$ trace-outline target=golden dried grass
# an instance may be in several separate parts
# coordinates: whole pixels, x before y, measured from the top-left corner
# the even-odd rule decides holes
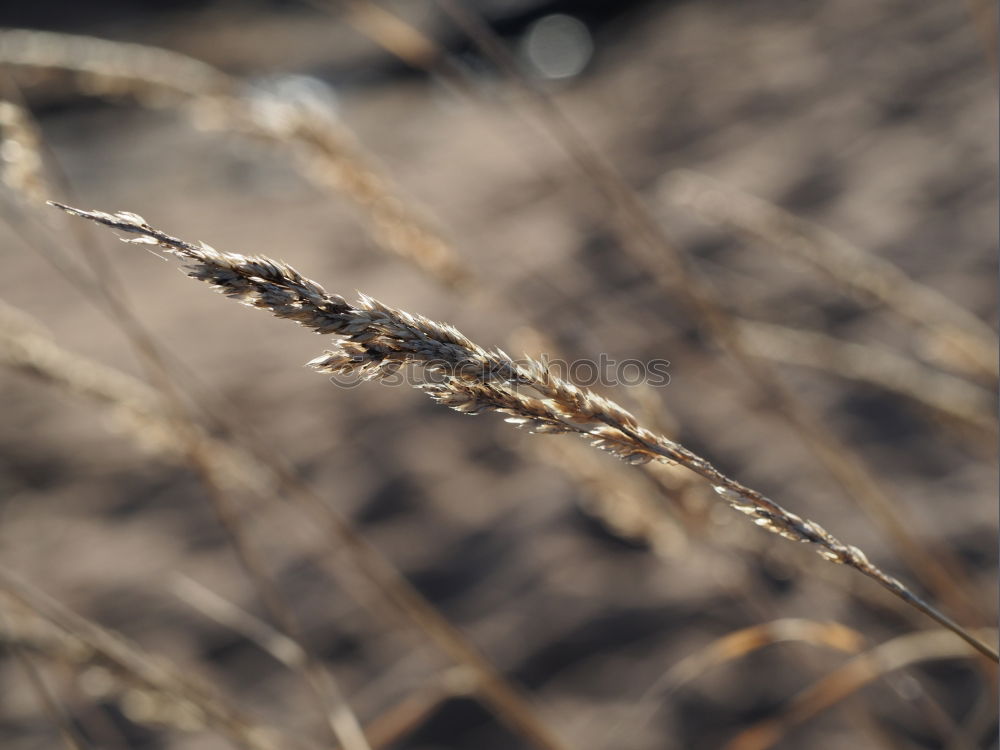
[[[420,365],[429,377],[416,385],[438,402],[468,415],[491,411],[504,415],[509,423],[542,434],[575,434],[631,464],[642,464],[653,460],[679,463],[709,481],[720,497],[759,526],[791,540],[814,545],[822,558],[857,570],[952,631],[992,661],[1000,661],[996,651],[871,563],[861,550],[836,539],[814,521],[801,518],[769,498],[723,474],[707,460],[675,442],[640,425],[632,415],[612,401],[557,376],[540,360],[527,359],[522,365],[498,349],[488,351],[468,339],[454,327],[394,309],[366,296],[352,305],[342,297],[331,294],[287,264],[261,255],[247,256],[217,250],[203,243],[196,245],[155,229],[137,214],[88,211],[53,203],[66,212],[139,237],[126,241],[157,245],[185,260],[188,275],[249,306],[264,309],[281,318],[292,320],[320,334],[341,336],[337,348],[309,363],[317,370],[378,380],[395,373],[405,365]]]
[[[861,570],[913,604],[915,599],[900,584],[869,564],[860,551],[838,542],[809,520],[804,520],[719,473],[709,463],[653,430],[644,429],[632,415],[610,402],[551,375],[541,363],[518,364],[500,351],[485,351],[451,328],[385,306],[367,298],[353,306],[323,290],[284,265],[261,258],[244,258],[185,243],[147,228],[147,236],[171,249],[205,254],[209,268],[200,276],[245,302],[270,309],[278,315],[350,335],[337,350],[315,363],[320,367],[378,378],[413,360],[427,363],[440,357],[451,366],[484,365],[498,373],[481,382],[466,375],[443,383],[427,383],[425,389],[438,400],[463,412],[500,411],[516,423],[539,432],[576,432],[634,464],[663,459],[677,460],[710,480],[725,498],[770,530],[821,545],[827,556]],[[387,185],[359,155],[357,145],[335,123],[317,122],[289,102],[270,101],[271,114],[263,117],[231,92],[232,83],[206,66],[191,65],[181,56],[161,55],[136,45],[115,47],[97,40],[64,45],[67,55],[54,54],[66,40],[55,36],[47,39],[16,32],[0,36],[0,59],[7,50],[13,64],[45,74],[73,72],[75,88],[91,95],[132,97],[144,104],[186,108],[203,124],[260,138],[282,148],[297,150],[300,167],[318,182],[345,192],[363,209],[387,248],[447,284],[460,289],[471,277],[458,265],[435,239],[428,243],[424,223],[405,201],[396,201]],[[102,395],[99,377],[78,385],[63,372],[73,366],[33,339],[27,347],[23,329],[8,339],[8,350],[17,353],[8,363],[109,403],[126,402],[130,385]],[[662,517],[644,496],[629,513],[611,487],[599,487],[600,511],[620,532],[656,541]],[[28,159],[14,160],[4,179],[19,192],[39,198],[37,164],[29,156],[40,149],[24,126],[23,112],[13,108],[3,138],[27,146]],[[571,145],[569,150],[585,167],[599,164],[590,175],[613,195],[613,202],[639,213],[626,187],[583,145]],[[969,402],[961,405],[952,388],[948,399],[923,398],[943,411],[986,429],[989,425]],[[519,713],[515,700],[507,717],[541,748],[559,746]],[[726,337],[734,329],[722,318],[713,331],[739,354],[758,355],[753,332],[740,331],[745,340],[736,345]],[[903,384],[883,370],[853,369],[855,375],[903,389],[921,381],[912,377]],[[801,342],[769,356],[810,363],[803,352],[816,353]],[[136,231],[135,215],[91,215],[126,231]],[[721,309],[714,300],[694,294],[690,299],[709,322]],[[654,259],[651,267],[659,280],[691,278],[683,268],[678,276]],[[431,624],[426,630],[458,655],[466,646],[448,643],[447,630]],[[656,232],[644,235],[642,220],[632,238],[662,251]],[[417,702],[424,713],[449,691],[434,690]],[[481,690],[491,674],[470,660]],[[389,599],[406,602],[408,594],[389,585]],[[503,685],[493,693],[494,706],[503,708]],[[415,622],[429,613],[410,602]],[[304,312],[303,305],[319,300],[322,304],[312,313]],[[544,114],[560,130],[559,112]],[[365,23],[394,28],[370,16]],[[580,463],[569,460],[566,467],[579,473]],[[357,541],[344,526],[337,533]],[[113,371],[107,382],[122,385]],[[354,3],[359,14],[368,4]],[[45,366],[31,364],[32,356]],[[402,731],[413,722],[404,719]]]

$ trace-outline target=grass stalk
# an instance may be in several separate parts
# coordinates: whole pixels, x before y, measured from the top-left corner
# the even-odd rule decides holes
[[[78,94],[114,99],[129,99],[145,107],[179,109],[188,121],[200,128],[238,134],[291,154],[295,168],[320,189],[351,200],[370,224],[375,241],[390,254],[401,256],[453,289],[468,286],[473,279],[470,272],[421,210],[398,189],[348,128],[318,99],[294,96],[278,87],[272,91],[263,86],[253,86],[185,55],[155,47],[52,32],[9,29],[0,31],[0,67],[62,75],[69,89]]]
[[[968,658],[972,653],[966,644],[958,642],[944,630],[932,630],[898,636],[855,657],[798,694],[778,717],[762,721],[742,731],[725,746],[725,750],[767,750],[786,736],[790,729],[831,707],[863,687],[893,671],[915,664],[939,660]],[[976,633],[981,638],[994,638],[996,631],[983,631]]]
[[[944,547],[915,537],[897,509],[897,500],[882,485],[861,457],[830,430],[826,423],[785,384],[769,364],[753,356],[714,289],[693,268],[688,258],[671,242],[648,206],[608,159],[596,149],[554,100],[523,74],[516,60],[491,28],[473,11],[458,0],[435,0],[438,6],[500,71],[516,92],[514,103],[528,111],[604,199],[611,226],[621,237],[623,250],[661,289],[687,307],[693,319],[733,358],[758,389],[774,406],[774,412],[785,420],[854,503],[887,530],[899,553],[925,586],[969,621],[984,619],[958,560]]]
[[[73,612],[43,592],[4,568],[0,567],[0,590],[46,621],[88,647],[128,675],[139,684],[180,704],[190,716],[197,717],[210,727],[247,750],[273,750],[306,747],[290,737],[279,738],[273,730],[258,725],[244,715],[216,691],[195,677],[146,652],[130,641]]]
[[[501,412],[511,423],[538,433],[572,433],[586,438],[591,444],[635,465],[655,460],[679,463],[710,482],[718,495],[732,507],[749,516],[755,524],[786,538],[813,545],[821,558],[853,568],[947,628],[994,662],[1000,661],[997,651],[911,591],[908,587],[870,562],[862,551],[837,539],[816,523],[790,512],[773,500],[725,475],[707,460],[666,437],[642,427],[631,414],[613,402],[556,376],[539,359],[518,363],[500,350],[484,350],[452,327],[394,309],[366,296],[353,306],[284,263],[262,256],[246,256],[216,250],[203,243],[196,245],[155,229],[137,214],[87,211],[56,203],[63,211],[136,236],[126,241],[157,245],[187,261],[188,275],[243,303],[269,311],[278,317],[293,320],[321,334],[342,336],[337,347],[309,364],[322,372],[357,375],[367,379],[382,379],[408,364],[420,364],[427,375],[437,377],[416,385],[436,401],[464,413]]]
[[[737,324],[751,351],[757,356],[776,362],[811,368],[872,385],[903,396],[947,424],[962,428],[973,428],[967,433],[975,436],[977,443],[996,443],[997,423],[993,416],[995,409],[995,395],[989,391],[962,378],[933,369],[895,353],[886,347],[843,340],[817,331],[805,330],[755,321],[738,320]]]
[[[891,262],[859,248],[832,232],[769,203],[707,176],[690,170],[677,170],[667,175],[660,189],[664,199],[725,227],[761,246],[799,260],[818,270],[843,289],[892,311],[923,335],[926,342],[925,349],[943,363],[960,372],[977,375],[995,383],[999,373],[997,334],[983,321],[938,291],[915,280]]]

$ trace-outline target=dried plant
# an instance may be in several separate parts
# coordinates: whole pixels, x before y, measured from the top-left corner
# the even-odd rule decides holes
[[[418,365],[427,377],[416,386],[440,403],[467,414],[497,411],[510,422],[534,432],[576,434],[633,465],[657,460],[677,462],[709,481],[720,496],[733,507],[751,517],[757,525],[791,540],[812,544],[824,559],[854,568],[948,628],[996,662],[997,652],[910,591],[907,587],[872,564],[860,549],[839,541],[814,522],[795,515],[772,500],[723,474],[706,460],[674,441],[640,426],[633,416],[615,403],[554,375],[542,361],[530,359],[521,364],[499,350],[487,350],[477,345],[454,328],[392,308],[366,296],[353,305],[338,295],[333,295],[286,264],[263,256],[245,256],[187,242],[153,228],[138,214],[87,211],[53,203],[69,213],[138,236],[126,241],[157,245],[186,260],[188,275],[247,305],[262,308],[320,333],[340,335],[337,348],[309,363],[320,372],[357,375],[369,379],[382,379],[405,365]]]
[[[0,181],[16,194],[20,194],[35,202],[41,202],[51,195],[44,174],[44,162],[41,150],[42,139],[30,114],[21,106],[12,101],[0,99]]]
[[[993,393],[962,378],[938,371],[899,355],[886,348],[843,340],[815,331],[802,330],[754,321],[740,320],[738,324],[741,334],[756,355],[776,361],[828,371],[845,378],[871,383],[876,386],[905,396],[950,423],[974,428],[974,435],[979,443],[983,437],[994,443],[996,438],[995,398]]]
[[[302,747],[301,743],[288,736],[279,736],[270,728],[256,724],[233,706],[219,693],[201,679],[158,657],[148,653],[132,642],[71,611],[44,593],[5,569],[0,568],[0,589],[46,624],[46,637],[59,644],[54,651],[83,664],[97,657],[126,677],[130,685],[121,695],[142,704],[135,720],[143,722],[178,724],[189,730],[209,727],[247,750],[275,750],[279,748]]]
[[[325,299],[347,307],[329,314],[343,318],[343,327],[321,332],[347,336],[337,348],[312,363],[320,369],[377,379],[412,363],[428,376],[421,388],[443,403],[465,412],[499,411],[515,422],[537,432],[571,432],[592,440],[631,463],[662,461],[666,450],[685,451],[662,436],[671,433],[569,383],[554,381],[543,362],[516,362],[500,351],[485,351],[449,327],[384,306],[368,297],[351,306],[334,294]],[[135,97],[147,104],[181,105],[198,124],[244,134],[293,151],[297,166],[319,183],[349,193],[368,215],[383,244],[440,280],[461,290],[468,275],[460,264],[455,275],[434,260],[436,250],[421,247],[424,229],[407,234],[418,222],[408,223],[410,206],[403,205],[403,217],[394,214],[396,203],[384,200],[388,187],[364,161],[352,137],[324,113],[284,98],[224,90],[199,94],[197,84],[185,93],[182,73],[170,86],[171,73],[164,75],[167,85],[144,81],[142,70],[131,79],[110,65],[73,78],[72,89],[102,95]],[[236,298],[315,328],[315,322],[299,316],[312,300],[310,290],[326,293],[288,267],[265,258],[250,258],[242,276],[232,254],[216,253],[205,247],[193,245],[215,259],[186,257],[207,266],[194,275]],[[618,532],[672,545],[681,533],[648,503],[650,493],[616,491],[613,478],[582,473],[580,478],[593,483],[597,500],[591,507]],[[831,559],[821,540],[800,538],[805,528],[856,554],[880,575],[855,548],[840,544],[812,522],[798,518],[762,497],[763,506],[717,480],[721,475],[705,461],[706,471],[693,470],[710,479],[717,492],[766,527],[783,535],[820,544],[823,557]],[[871,368],[854,368],[854,377],[884,379],[903,388],[918,382],[901,377],[888,366],[872,374]],[[945,399],[924,399],[964,413],[971,424],[978,420],[956,393]],[[736,321],[744,348],[757,357],[753,334]],[[801,340],[793,353],[771,352],[772,359],[806,358]],[[421,703],[423,716],[447,693],[432,689],[433,701]],[[151,241],[177,240],[144,226]],[[568,472],[580,472],[580,461],[562,456]],[[277,269],[276,275],[256,275],[263,269]],[[111,218],[120,222],[136,216],[120,214]],[[690,458],[685,465],[704,461],[692,453]],[[184,256],[178,245],[164,244]],[[83,54],[108,51],[94,47]],[[850,559],[835,560],[857,567]],[[990,426],[979,414],[978,424]],[[475,688],[481,677],[468,683]]]
[[[958,643],[943,629],[901,635],[881,644],[853,658],[798,694],[778,716],[764,720],[742,731],[725,746],[726,750],[766,750],[781,740],[794,726],[835,705],[860,689],[892,672],[914,664],[944,659],[967,658],[973,655],[966,644]],[[996,638],[996,630],[982,630],[978,636],[984,638]]]
[[[332,738],[347,750],[368,750],[360,724],[343,698],[335,679],[301,643],[298,624],[290,606],[273,580],[244,529],[231,495],[250,486],[260,492],[257,480],[268,475],[259,469],[254,461],[228,444],[211,437],[195,421],[183,418],[182,407],[135,378],[67,352],[38,330],[24,314],[0,302],[0,363],[17,369],[112,407],[121,424],[149,448],[189,463],[204,484],[217,517],[266,609],[288,640],[297,645],[302,658],[289,665],[299,672],[319,708],[325,716]]]
[[[64,745],[72,750],[85,750],[90,745],[77,729],[68,711],[50,688],[34,655],[20,643],[7,639],[6,645],[11,655],[21,668],[44,713],[58,730]],[[0,616],[0,637],[4,629],[4,619]]]
[[[269,492],[272,477],[247,455],[233,446],[210,436],[193,423],[181,430],[155,390],[128,375],[64,350],[43,334],[33,329],[30,319],[0,303],[0,363],[112,407],[118,422],[143,445],[174,460],[186,460],[193,449],[200,457],[200,466],[208,474],[214,499],[220,503],[220,493],[251,488],[258,494]],[[344,747],[362,750],[368,746],[357,720],[344,701],[336,682],[301,645],[291,608],[279,593],[240,529],[234,510],[223,500],[220,514],[228,532],[234,536],[233,543],[256,585],[264,594],[265,605],[275,618],[281,630],[270,629],[274,640],[281,641],[273,652],[285,655],[280,660],[293,670],[300,672],[327,716],[331,731]],[[260,622],[260,628],[271,628]]]
[[[624,472],[608,472],[607,468],[584,460],[573,444],[552,441],[552,443],[532,448],[548,463],[561,469],[581,487],[582,495],[579,503],[581,510],[601,523],[608,531],[625,540],[647,545],[654,554],[670,560],[682,559],[687,548],[687,534],[681,520],[672,515],[649,489],[642,484],[638,476]]]
[[[113,42],[85,36],[21,29],[0,29],[0,64],[28,72],[23,83],[39,85],[47,80],[71,77],[67,82],[71,89],[90,95],[114,97],[135,97],[145,105],[174,106],[193,97],[217,95],[230,92],[233,79],[209,65],[181,54],[158,48],[133,43]]]
[[[114,427],[132,436],[140,447],[174,461],[183,461],[189,447],[159,392],[137,378],[61,347],[30,316],[0,301],[0,364],[107,407]],[[214,437],[198,426],[188,424],[197,443],[197,451],[208,465],[215,482],[225,488],[253,487],[259,492],[269,492],[273,480],[255,461],[226,442]]]
[[[249,90],[245,96],[220,94],[224,73],[187,80],[185,57],[166,52],[156,77],[147,81],[143,73],[147,66],[141,59],[134,70],[122,70],[122,62],[143,46],[134,45],[123,49],[116,43],[80,37],[80,44],[61,50],[50,50],[56,35],[0,31],[0,59],[6,56],[8,64],[27,68],[42,67],[58,70],[87,69],[95,80],[106,79],[106,86],[84,86],[87,93],[129,96],[154,106],[163,101],[163,95],[153,95],[146,89],[166,87],[181,96],[195,124],[213,130],[235,132],[293,152],[298,168],[317,182],[356,198],[369,215],[380,246],[394,248],[397,255],[442,284],[453,288],[474,304],[483,303],[484,295],[472,293],[471,276],[454,258],[443,241],[417,221],[418,208],[388,197],[394,192],[383,176],[373,168],[354,136],[328,113],[320,102],[285,96],[283,86],[277,91]],[[585,485],[587,501],[580,508],[602,522],[611,532],[650,543],[655,550],[680,549],[684,532],[659,509],[654,493],[674,503],[675,488],[664,488],[661,477],[646,485],[659,491],[642,491],[636,479],[628,492],[622,488],[630,481],[619,472],[614,478],[590,468],[569,445],[540,453],[575,482]],[[371,4],[359,3],[351,7],[350,18],[371,32],[370,24],[388,23],[390,29],[403,30],[404,37],[431,42],[393,15]],[[156,438],[162,447],[181,447],[165,413],[151,418],[147,415],[132,425],[145,444]],[[30,113],[18,107],[24,123],[31,125]],[[87,66],[74,63],[80,53],[88,56]],[[126,409],[118,414],[137,416],[133,409]],[[659,402],[656,408],[662,417],[666,407]],[[229,89],[236,90],[238,82],[230,80]],[[329,158],[316,158],[316,148]],[[154,402],[133,400],[134,405]]]
[[[705,521],[693,506],[700,510],[709,504],[707,488],[688,472],[675,465],[649,463],[640,465],[641,475],[626,466],[595,465],[586,444],[568,441],[547,441],[538,445],[517,444],[535,459],[539,458],[559,470],[582,491],[577,504],[583,512],[600,523],[609,532],[625,540],[646,545],[656,554],[666,559],[683,558],[687,545],[687,537]],[[629,394],[640,407],[640,421],[662,434],[670,434],[669,424],[676,428],[676,421],[654,388],[641,385],[631,389]],[[567,360],[556,343],[535,328],[523,325],[508,340],[517,351],[544,351],[552,357]]]
[[[179,108],[199,128],[243,135],[292,154],[294,166],[316,186],[352,200],[371,224],[375,241],[389,253],[401,256],[448,287],[464,287],[471,281],[471,274],[421,210],[398,189],[316,91],[291,81],[252,85],[187,56],[159,48],[73,35],[23,30],[0,30],[0,65],[22,74],[17,79],[22,86],[38,86],[54,76],[74,93],[115,99],[128,98],[143,106]]]
[[[851,500],[872,519],[883,525],[899,552],[924,585],[966,618],[979,620],[984,617],[958,560],[946,549],[916,535],[899,511],[897,499],[885,487],[854,448],[832,432],[826,421],[787,387],[770,363],[754,357],[722,299],[669,238],[643,198],[543,89],[523,73],[520,64],[491,27],[473,10],[454,0],[435,0],[438,7],[496,67],[515,96],[508,98],[515,111],[522,111],[556,142],[603,200],[598,206],[620,239],[622,250],[661,290],[687,308],[692,317],[727,354],[733,358],[766,399],[774,403],[774,413],[782,417]],[[435,65],[435,70],[447,72],[447,65]],[[385,47],[396,54],[392,44]]]
[[[410,692],[398,702],[366,725],[365,730],[374,750],[393,748],[403,741],[419,726],[432,717],[435,712],[439,711],[444,703],[450,700],[474,695],[475,681],[464,669],[457,667],[434,676]]]
[[[865,642],[861,634],[840,624],[799,618],[785,618],[737,630],[715,639],[672,665],[629,706],[623,711],[623,715],[605,730],[607,738],[612,738],[623,725],[640,726],[646,724],[663,704],[665,697],[708,672],[727,663],[738,660],[763,648],[780,643],[797,642],[848,654],[855,654],[863,648]]]
[[[404,259],[432,278],[448,287],[466,288],[472,280],[471,272],[458,260],[450,246],[431,225],[431,220],[412,201],[401,198],[398,190],[364,150],[357,138],[320,103],[309,99],[309,93],[299,90],[295,96],[282,93],[288,88],[279,85],[273,93],[259,87],[242,96],[214,97],[197,100],[194,115],[199,126],[212,130],[237,133],[293,154],[296,169],[320,188],[351,198],[371,225],[373,236],[379,247]]]
[[[663,199],[697,213],[767,247],[805,261],[845,288],[887,307],[923,333],[927,339],[926,349],[939,360],[962,372],[984,375],[994,381],[998,377],[997,334],[981,320],[937,291],[914,280],[889,261],[863,251],[832,232],[707,176],[688,170],[678,170],[667,175],[661,187]]]
[[[240,633],[290,670],[304,675],[325,713],[332,738],[346,750],[372,750],[356,716],[344,698],[338,684],[303,645],[299,636],[288,637],[299,629],[295,623],[289,626],[290,612],[288,605],[282,599],[280,606],[284,613],[279,620],[283,629],[276,629],[191,579],[179,575],[174,577],[173,590],[180,599],[212,619]]]
[[[174,461],[192,462],[207,481],[206,488],[224,516],[231,512],[224,492],[231,488],[247,490],[270,501],[277,486],[307,514],[312,525],[318,523],[339,543],[332,548],[325,545],[320,561],[344,588],[379,617],[395,617],[404,625],[422,632],[474,679],[475,694],[495,711],[498,717],[541,749],[564,750],[565,746],[536,716],[528,700],[455,628],[403,578],[391,563],[364,540],[350,524],[283,463],[273,451],[264,452],[207,437],[197,441],[202,432],[196,422],[181,424],[164,409],[160,393],[130,376],[67,351],[55,344],[32,318],[4,304],[0,308],[0,362],[77,395],[88,397],[112,408],[115,415],[126,417],[120,423],[159,455]],[[238,522],[234,517],[225,522],[231,525]],[[372,598],[373,590],[381,596]]]
[[[154,389],[118,371],[87,360],[64,350],[42,334],[30,330],[15,312],[8,312],[0,305],[0,362],[113,407],[120,423],[143,444],[174,459],[187,460],[196,455],[195,469],[203,475],[214,506],[240,560],[258,589],[266,608],[279,625],[287,641],[296,645],[301,656],[289,665],[300,673],[320,707],[326,713],[332,735],[347,749],[364,750],[368,748],[358,722],[344,701],[335,680],[299,642],[297,625],[290,607],[274,584],[242,528],[228,494],[252,484],[259,493],[261,486],[256,483],[268,478],[252,460],[226,443],[210,437],[197,424],[177,421]]]

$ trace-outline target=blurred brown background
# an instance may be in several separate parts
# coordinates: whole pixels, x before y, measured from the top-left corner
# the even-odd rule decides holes
[[[0,11],[0,22],[163,46],[251,80],[301,74],[325,83],[343,121],[406,195],[425,208],[479,282],[473,297],[453,293],[377,247],[359,210],[302,179],[287,154],[226,134],[198,132],[178,113],[24,89],[54,156],[82,207],[135,212],[172,234],[228,250],[277,256],[348,299],[359,289],[393,306],[453,323],[480,344],[521,352],[524,326],[536,328],[573,356],[670,360],[671,383],[658,391],[672,435],[738,478],[863,549],[888,571],[913,581],[881,530],[859,513],[700,325],[623,253],[603,199],[509,97],[509,86],[432,3],[386,3],[454,54],[478,96],[472,99],[397,61],[334,12],[289,2],[111,3],[34,3]],[[414,390],[368,384],[340,390],[301,365],[324,350],[324,341],[284,321],[248,311],[180,275],[173,266],[95,230],[92,239],[114,260],[140,319],[155,335],[339,510],[538,704],[541,716],[576,748],[717,748],[754,722],[778,715],[794,695],[848,658],[801,643],[773,646],[719,667],[662,699],[641,697],[668,667],[727,632],[780,618],[832,620],[857,629],[873,644],[932,624],[897,608],[875,585],[757,529],[726,509],[707,511],[697,534],[677,531],[656,553],[640,540],[622,538],[579,508],[592,490],[547,461],[537,443],[572,440],[517,432],[492,415],[471,419],[434,405]],[[514,51],[525,52],[539,21],[556,12],[575,17],[586,31],[566,54],[586,63],[574,76],[537,81],[646,200],[675,242],[739,315],[883,346],[915,359],[925,355],[910,328],[885,311],[852,298],[810,269],[713,226],[665,199],[660,180],[674,168],[695,169],[781,206],[892,262],[993,325],[996,314],[996,76],[988,52],[996,39],[971,2],[755,2],[544,3],[495,1],[474,4]],[[0,562],[72,608],[213,679],[261,722],[316,735],[319,720],[299,681],[248,640],[192,610],[171,588],[181,573],[256,614],[263,614],[192,471],[151,455],[115,427],[106,410],[29,377],[0,370]],[[782,365],[781,375],[894,491],[914,535],[944,545],[959,557],[990,625],[997,607],[996,445],[947,430],[902,396],[825,373]],[[299,543],[292,512],[276,502],[247,511],[247,525],[304,625],[306,642],[329,664],[362,721],[372,720],[421,688],[447,662],[418,636],[359,607]],[[784,736],[780,749],[996,747],[995,701],[975,660],[933,662],[893,674]],[[0,298],[36,316],[62,346],[141,377],[143,372],[121,330],[25,243],[10,223],[0,228]],[[74,717],[99,747],[208,748],[229,746],[216,734],[145,725],[114,699],[88,698],[62,666],[47,664],[46,674]],[[511,748],[527,746],[472,698],[446,699],[394,746],[402,748]],[[0,744],[13,750],[58,746],[57,734],[15,659],[0,660]],[[649,410],[641,388],[605,391],[631,409]],[[615,459],[592,451],[590,468],[617,473]],[[629,712],[639,704],[659,708],[642,724]]]

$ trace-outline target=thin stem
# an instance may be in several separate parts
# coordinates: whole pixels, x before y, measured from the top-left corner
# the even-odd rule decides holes
[[[439,402],[464,413],[501,412],[511,422],[538,433],[575,433],[632,464],[661,460],[677,462],[708,480],[727,503],[752,518],[755,524],[786,538],[815,545],[822,558],[856,569],[953,632],[993,661],[1000,662],[999,653],[871,563],[859,548],[841,542],[812,520],[799,517],[769,498],[723,474],[707,460],[666,437],[640,426],[634,417],[616,403],[555,376],[542,361],[516,362],[500,350],[486,351],[452,327],[389,307],[367,297],[352,305],[284,263],[264,256],[245,256],[183,241],[151,226],[137,214],[88,211],[52,203],[68,213],[139,236],[127,241],[158,245],[189,261],[188,274],[242,303],[267,310],[279,317],[293,320],[317,332],[342,336],[337,349],[309,363],[321,371],[357,374],[372,380],[387,376],[409,362],[419,364],[439,381],[417,385]],[[533,389],[538,396],[524,394],[518,386]]]
[[[622,239],[622,250],[666,292],[686,306],[697,323],[735,360],[763,395],[775,405],[774,412],[785,420],[855,504],[887,529],[902,557],[928,589],[969,620],[983,618],[978,598],[970,591],[961,564],[949,550],[930,541],[916,539],[898,510],[896,501],[873,474],[863,459],[829,429],[822,418],[785,385],[773,368],[753,356],[739,330],[711,285],[696,272],[687,258],[669,238],[640,195],[629,184],[619,171],[589,140],[553,99],[523,74],[515,58],[481,17],[460,0],[436,0],[437,5],[478,47],[498,67],[545,130],[600,193],[610,210],[611,223]]]

